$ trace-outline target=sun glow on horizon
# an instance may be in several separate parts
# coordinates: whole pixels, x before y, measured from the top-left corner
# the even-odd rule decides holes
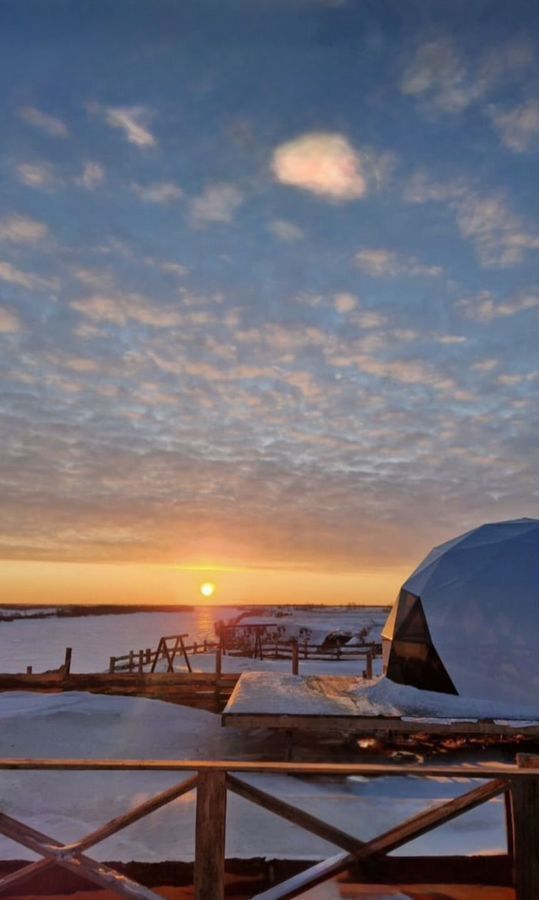
[[[212,582],[205,582],[200,585],[199,590],[203,597],[208,598],[212,597],[215,592],[216,588],[215,584]]]

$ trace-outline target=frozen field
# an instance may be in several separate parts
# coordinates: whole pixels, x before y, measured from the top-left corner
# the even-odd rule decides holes
[[[103,697],[85,694],[37,695],[20,693],[0,695],[0,757],[51,757],[229,759],[279,758],[282,754],[282,744],[263,730],[246,734],[221,728],[218,715],[141,698]],[[75,839],[167,787],[184,779],[173,774],[140,772],[127,773],[0,771],[2,811],[62,840]],[[354,779],[316,784],[311,780],[269,775],[241,776],[282,798],[365,840],[442,799],[449,799],[473,786],[468,779]],[[192,860],[194,847],[194,795],[188,794],[91,850],[97,859],[156,861],[170,859]],[[227,856],[236,857],[320,858],[336,851],[329,844],[231,794],[227,817]],[[503,800],[494,800],[406,846],[401,852],[425,854],[492,852],[505,850]],[[0,858],[32,858],[32,854],[7,839],[0,839]]]
[[[192,611],[168,613],[162,612],[91,616],[76,618],[24,619],[8,622],[0,622],[0,672],[24,672],[29,664],[36,672],[57,668],[63,661],[66,646],[73,648],[72,672],[93,672],[107,670],[110,656],[120,656],[134,649],[156,648],[161,636],[182,633],[187,633],[192,641],[215,640],[214,624],[218,620],[231,620],[240,615],[242,609],[231,607],[200,607]],[[276,625],[297,629],[304,627],[316,634],[316,638],[336,629],[358,631],[368,627],[378,634],[388,613],[360,607],[353,610],[335,607],[324,610],[297,610],[293,617],[275,618]],[[253,621],[260,621],[258,614]]]

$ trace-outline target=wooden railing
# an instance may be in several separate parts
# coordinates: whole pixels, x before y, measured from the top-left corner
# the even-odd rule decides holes
[[[189,773],[186,779],[108,822],[79,840],[64,844],[0,811],[0,833],[43,857],[0,879],[0,895],[56,864],[122,896],[159,900],[158,894],[86,854],[86,850],[181,796],[196,789],[196,833],[194,871],[194,900],[224,900],[226,814],[227,794],[231,792],[291,822],[340,848],[340,852],[255,895],[256,900],[287,900],[347,870],[351,881],[368,882],[369,864],[375,865],[378,884],[384,884],[384,867],[397,861],[387,855],[413,840],[498,796],[505,796],[508,852],[503,858],[510,864],[517,900],[536,900],[539,896],[539,756],[520,759],[517,766],[404,766],[215,761],[44,759],[0,759],[0,770],[164,771]],[[380,776],[451,777],[480,779],[482,783],[454,799],[423,811],[366,842],[245,781],[241,776],[254,773],[306,776]],[[415,858],[413,883],[422,884],[421,858]],[[466,870],[472,883],[485,883],[483,864],[480,881],[469,863]],[[460,860],[485,860],[482,856]]]
[[[157,665],[160,661],[166,662],[166,672],[175,672],[174,665],[176,660],[183,661],[188,672],[193,671],[189,657],[197,654],[216,653],[216,673],[221,671],[221,658],[225,655],[273,660],[278,659],[291,659],[292,674],[299,674],[299,660],[341,661],[365,661],[364,677],[370,679],[373,675],[373,660],[381,654],[381,645],[371,642],[361,646],[326,646],[312,643],[307,640],[258,639],[253,646],[231,643],[225,639],[226,630],[219,641],[207,641],[187,643],[188,634],[171,635],[161,637],[156,650],[150,648],[130,651],[123,655],[110,657],[109,672],[155,672]]]

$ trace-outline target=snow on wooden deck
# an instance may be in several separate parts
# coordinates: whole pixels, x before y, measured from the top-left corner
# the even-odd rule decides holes
[[[224,717],[247,715],[272,716],[330,716],[377,717],[387,717],[437,722],[457,722],[489,720],[508,727],[539,727],[539,708],[517,707],[504,701],[488,701],[419,690],[405,685],[398,685],[383,677],[367,682],[363,678],[334,675],[293,675],[274,672],[244,672],[241,677],[224,711]]]

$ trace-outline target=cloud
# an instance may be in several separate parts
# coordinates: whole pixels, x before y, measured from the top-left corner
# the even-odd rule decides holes
[[[451,39],[445,38],[426,42],[419,46],[413,59],[404,71],[400,86],[402,94],[422,98],[429,109],[444,113],[457,114],[484,97],[502,76],[529,64],[530,60],[530,47],[526,44],[507,44],[488,54],[480,55],[468,62],[464,60]]]
[[[4,261],[0,261],[0,280],[33,290],[54,287],[56,283],[55,279],[48,279],[25,272],[15,268],[9,263]]]
[[[293,242],[304,238],[304,232],[298,225],[284,220],[274,220],[268,225],[268,229],[276,236],[282,240],[289,242]]]
[[[487,358],[476,363],[472,364],[471,368],[476,371],[483,372],[493,371],[492,370],[500,365],[500,361],[495,358]]]
[[[503,109],[493,106],[489,108],[488,112],[505,146],[518,153],[524,152],[528,150],[536,149],[539,145],[539,100],[531,99],[525,103],[511,110]]]
[[[357,298],[353,294],[344,292],[335,295],[334,300],[334,309],[341,314],[345,314],[354,310],[358,304]]]
[[[361,270],[372,277],[395,277],[401,275],[413,277],[439,277],[443,271],[440,266],[425,266],[413,258],[406,258],[392,251],[384,249],[364,249],[355,254],[353,261]]]
[[[513,211],[506,197],[500,192],[481,195],[469,187],[464,180],[442,182],[431,182],[424,173],[417,173],[408,183],[404,192],[404,198],[407,202],[418,204],[429,202],[447,202],[454,214],[457,227],[463,237],[472,241],[481,264],[487,268],[508,268],[522,261],[527,251],[539,249],[539,231],[531,229],[529,225]]]
[[[150,131],[147,124],[150,114],[147,108],[143,106],[134,106],[130,107],[109,107],[105,109],[106,122],[112,127],[122,130],[126,135],[128,142],[132,143],[141,148],[157,147],[157,142],[154,136]]]
[[[274,176],[280,183],[296,187],[336,201],[351,201],[361,197],[367,192],[367,182],[362,169],[361,157],[342,134],[315,132],[302,135],[277,147],[272,157],[272,169]]]
[[[47,236],[48,230],[47,225],[31,218],[19,215],[14,215],[0,221],[0,240],[5,240],[15,243],[32,244],[42,240]]]
[[[505,318],[527,310],[539,309],[539,293],[524,293],[499,302],[490,291],[483,291],[478,294],[458,300],[455,304],[467,318],[485,322],[489,322],[497,318]]]
[[[21,119],[50,136],[64,138],[68,136],[69,131],[64,122],[57,118],[44,113],[35,107],[23,107],[18,110],[18,114]]]
[[[3,307],[0,307],[0,334],[10,334],[19,332],[22,328],[22,324],[18,316],[13,312]]]
[[[198,222],[231,222],[243,201],[243,193],[232,183],[215,183],[206,186],[202,194],[192,200],[191,210],[194,220]]]
[[[144,186],[134,182],[131,187],[134,193],[144,201],[156,204],[166,205],[181,198],[183,194],[182,190],[179,186],[172,182],[158,182]]]
[[[72,302],[70,306],[87,318],[95,322],[103,322],[123,326],[130,320],[157,328],[173,327],[181,323],[182,319],[181,313],[173,308],[164,308],[151,303],[146,297],[133,293],[125,294],[97,294]]]
[[[16,166],[16,170],[20,181],[25,185],[29,187],[46,190],[51,188],[58,182],[52,166],[48,163],[21,163]]]
[[[87,190],[92,190],[101,185],[105,179],[105,172],[104,168],[100,163],[89,161],[84,164],[82,174],[76,181],[77,184]]]

